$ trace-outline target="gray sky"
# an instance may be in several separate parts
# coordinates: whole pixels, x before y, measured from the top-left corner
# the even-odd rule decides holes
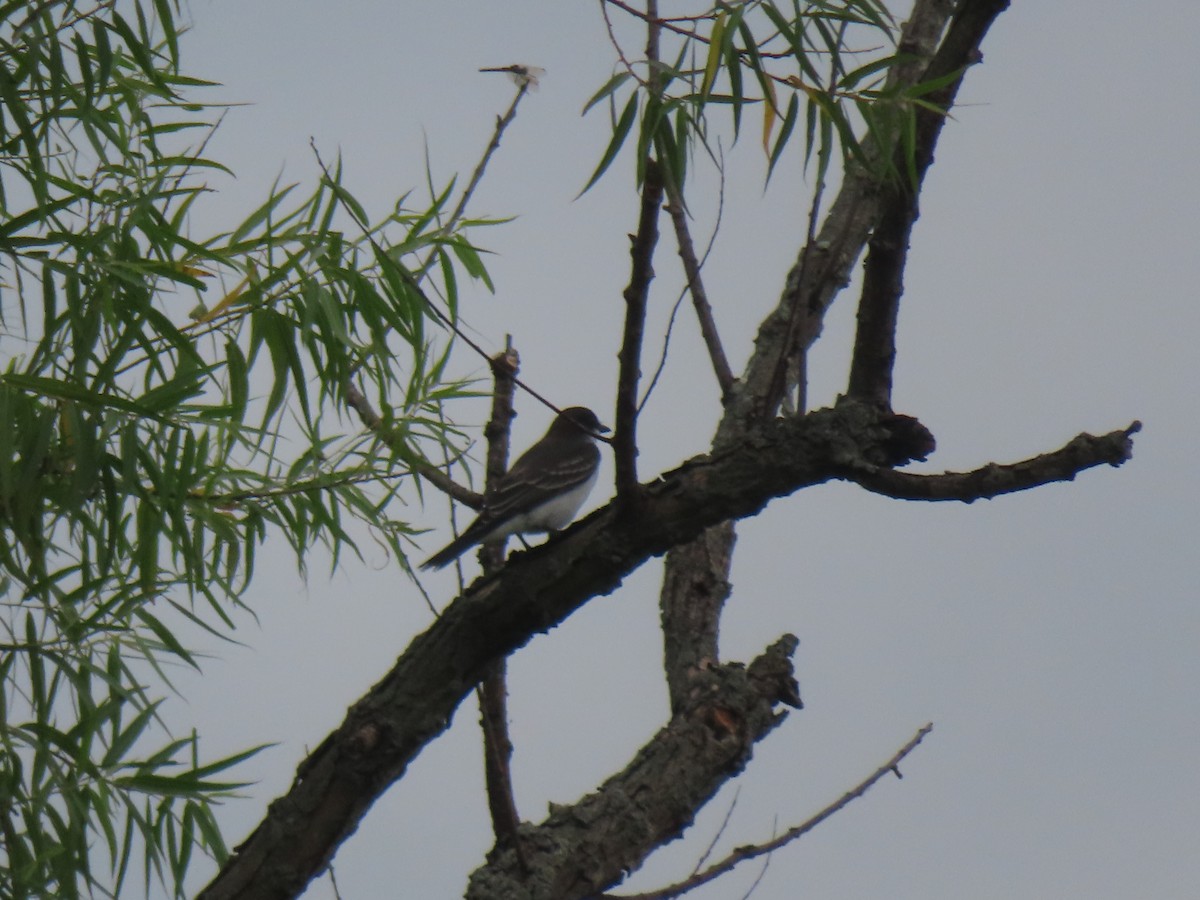
[[[1054,450],[1079,431],[1105,432],[1143,419],[1131,464],[1084,473],[1075,482],[968,506],[901,503],[833,484],[780,501],[740,527],[732,596],[724,621],[722,656],[747,661],[785,630],[802,638],[797,664],[805,706],[759,748],[748,772],[714,801],[686,838],[656,855],[626,886],[645,890],[688,874],[740,790],[721,849],[761,840],[812,814],[878,767],[927,720],[936,728],[903,771],[773,859],[755,898],[1192,898],[1200,881],[1200,801],[1193,760],[1200,741],[1198,555],[1197,299],[1195,49],[1200,9],[1192,3],[1015,3],[992,31],[940,143],[914,238],[899,337],[896,406],[932,428],[940,447],[923,470],[964,469]],[[526,379],[562,404],[588,404],[610,419],[635,197],[625,156],[598,190],[572,201],[597,161],[609,127],[603,115],[578,116],[585,99],[611,74],[612,55],[596,3],[194,1],[183,54],[188,72],[224,83],[215,97],[252,104],[234,109],[209,150],[240,176],[202,210],[213,230],[257,206],[273,179],[313,181],[310,135],[328,159],[341,149],[351,190],[376,204],[423,185],[425,142],[438,180],[470,171],[513,92],[506,78],[477,74],[478,67],[524,61],[548,69],[539,92],[527,98],[472,208],[475,214],[519,215],[515,224],[479,233],[498,292],[464,289],[464,317],[493,348],[513,333]],[[346,707],[380,677],[430,616],[416,592],[370,544],[329,581],[320,562],[304,586],[279,542],[268,550],[249,598],[261,619],[238,634],[248,648],[215,647],[203,679],[183,680],[179,722],[200,727],[210,756],[277,741],[245,770],[260,783],[222,816],[230,843],[238,843],[292,778],[297,761],[341,720]],[[517,801],[524,818],[540,820],[548,802],[571,802],[624,763],[665,719],[656,600],[660,566],[650,564],[510,662]],[[490,845],[474,705],[468,702],[334,860],[343,898],[456,897]],[[721,242],[705,274],[735,369],[798,248],[808,200],[794,155],[764,194],[756,127],[732,152]],[[705,449],[717,418],[716,392],[690,319],[682,318],[666,375],[641,425],[643,478]],[[813,361],[811,403],[826,406],[846,382],[854,290],[833,311]],[[653,358],[679,280],[670,239],[663,236],[647,348]],[[430,553],[446,539],[444,503],[394,511],[436,531],[422,542]],[[546,412],[524,400],[513,442],[523,448],[545,429]],[[751,866],[693,897],[739,898],[758,872]],[[697,199],[697,233],[708,235],[712,209]],[[443,603],[453,587],[444,575],[427,583]],[[464,403],[459,420],[480,423],[484,407]],[[610,496],[610,464],[588,507]],[[305,896],[332,898],[327,879]],[[464,352],[460,372],[484,374]]]

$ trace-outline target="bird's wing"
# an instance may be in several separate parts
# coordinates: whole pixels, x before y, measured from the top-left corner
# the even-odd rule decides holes
[[[481,516],[493,522],[503,520],[517,512],[530,509],[589,480],[599,463],[600,450],[590,443],[581,445],[577,451],[550,461],[532,451],[523,455],[487,496]]]

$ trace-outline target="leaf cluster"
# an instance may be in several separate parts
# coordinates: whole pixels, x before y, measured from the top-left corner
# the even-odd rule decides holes
[[[211,806],[238,786],[215,777],[248,754],[202,764],[196,736],[172,736],[158,713],[171,667],[197,665],[182,632],[232,630],[261,545],[273,534],[288,541],[301,568],[311,547],[324,543],[335,563],[367,536],[402,561],[410,526],[391,517],[387,504],[432,448],[451,447],[456,438],[437,415],[438,404],[467,390],[444,379],[450,342],[428,328],[431,293],[455,316],[460,277],[487,280],[486,268],[465,230],[490,223],[446,214],[453,183],[416,208],[403,196],[375,223],[346,187],[337,164],[308,188],[279,184],[239,225],[217,235],[194,237],[191,217],[229,170],[204,152],[220,110],[191,97],[210,83],[181,72],[176,1],[0,3],[0,427],[7,438],[0,452],[0,896],[119,892],[139,851],[142,878],[178,890],[194,851],[226,855]],[[381,428],[331,431],[356,383],[383,409]]]
[[[613,134],[584,190],[591,188],[612,164],[637,124],[638,181],[642,180],[647,151],[651,149],[675,185],[684,185],[690,153],[699,146],[712,156],[709,116],[712,106],[727,108],[735,142],[740,137],[748,107],[761,109],[761,144],[768,161],[767,181],[801,125],[804,167],[813,169],[817,184],[823,183],[836,156],[846,165],[861,167],[881,180],[913,177],[915,113],[920,108],[938,110],[924,98],[942,84],[896,85],[893,72],[913,60],[897,48],[898,26],[881,0],[846,0],[842,2],[778,2],[771,0],[714,3],[696,12],[658,20],[666,47],[671,42],[672,61],[654,60],[626,63],[586,102],[584,113],[603,103],[609,110]],[[895,148],[902,147],[905,165],[897,166]]]

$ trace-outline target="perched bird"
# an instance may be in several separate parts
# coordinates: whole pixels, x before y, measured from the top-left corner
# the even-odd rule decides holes
[[[570,523],[590,492],[598,475],[600,452],[595,442],[598,435],[609,431],[591,410],[583,407],[571,407],[558,414],[544,436],[520,457],[507,473],[498,479],[485,496],[482,509],[472,524],[456,539],[421,565],[422,569],[441,569],[474,545],[520,533],[556,531]]]

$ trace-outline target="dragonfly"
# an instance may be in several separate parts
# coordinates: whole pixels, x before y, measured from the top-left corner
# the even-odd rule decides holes
[[[507,73],[512,80],[518,87],[533,90],[537,89],[541,78],[546,72],[545,68],[522,64],[513,64],[508,66],[483,68],[479,69],[480,72],[500,72]]]

